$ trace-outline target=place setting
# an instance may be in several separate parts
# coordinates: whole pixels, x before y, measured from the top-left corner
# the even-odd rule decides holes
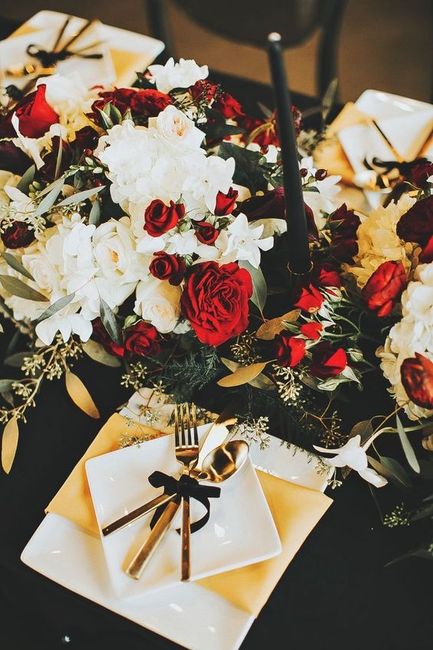
[[[383,544],[382,528],[407,529],[411,545],[398,554],[385,550],[387,568],[413,557],[430,560],[433,393],[433,104],[388,92],[366,89],[356,101],[339,105],[336,79],[330,79],[316,107],[298,108],[286,73],[284,33],[270,31],[260,37],[272,86],[272,105],[266,105],[256,83],[257,98],[232,96],[205,63],[175,57],[156,4],[151,21],[156,38],[106,25],[101,20],[41,10],[0,42],[0,309],[4,356],[0,383],[1,481],[17,513],[24,484],[38,527],[23,540],[11,522],[23,585],[35,572],[62,587],[59,598],[70,592],[110,611],[108,630],[123,618],[188,650],[235,650],[245,646],[277,597],[295,607],[299,588],[291,585],[304,561],[324,572],[323,537],[344,555],[341,571],[371,546],[370,532]],[[49,469],[43,488],[38,462],[26,468],[32,448]],[[351,547],[341,546],[359,522],[364,526]],[[356,574],[363,581],[354,563],[329,589]],[[357,490],[367,492],[372,511],[364,503]]]

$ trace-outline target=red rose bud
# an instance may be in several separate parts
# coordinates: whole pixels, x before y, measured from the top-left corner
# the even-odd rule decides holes
[[[352,210],[348,210],[346,204],[342,204],[330,217],[329,221],[332,233],[332,253],[337,261],[351,263],[358,250],[358,246],[356,234],[360,223],[360,219]]]
[[[200,242],[204,244],[211,245],[215,242],[219,235],[219,231],[211,224],[207,222],[203,221],[201,222],[196,222],[196,227],[195,234],[197,238]]]
[[[215,96],[218,90],[218,85],[210,82],[206,80],[198,80],[194,85],[190,87],[190,91],[193,98],[196,102],[201,101],[205,101],[209,103]]]
[[[324,299],[322,295],[318,289],[314,285],[310,283],[307,287],[303,287],[301,290],[300,296],[296,303],[294,303],[294,306],[299,308],[310,313],[313,313],[318,311],[322,305]]]
[[[45,99],[46,85],[41,83],[36,91],[28,95],[19,103],[15,109],[15,113],[18,119],[20,132],[24,137],[37,138],[42,137],[49,129],[52,124],[58,123],[59,119],[58,115]]]
[[[319,286],[328,287],[340,287],[342,282],[339,274],[335,267],[331,263],[326,262],[314,268],[313,272],[315,280]]]
[[[98,342],[103,346],[106,351],[115,356],[124,357],[125,353],[125,348],[124,346],[113,341],[107,332],[100,318],[96,318],[96,319],[92,321],[93,331],[93,336],[97,342]]]
[[[316,345],[313,349],[312,363],[310,369],[311,374],[316,377],[323,379],[339,375],[347,366],[347,358],[345,350],[341,348],[335,349],[328,342],[323,342]]]
[[[377,316],[384,317],[389,315],[400,296],[407,283],[407,279],[406,272],[403,265],[400,261],[386,261],[380,265],[370,277],[367,283],[362,290],[362,296],[367,305],[370,310],[375,311]]]
[[[423,161],[416,164],[411,168],[411,179],[414,184],[419,188],[423,188],[427,185],[427,181],[429,177],[433,175],[433,163],[427,160],[423,160]]]
[[[425,246],[429,240],[433,232],[433,195],[415,203],[400,219],[397,225],[397,233],[400,238],[407,242],[418,242],[421,246]]]
[[[323,328],[321,323],[314,321],[310,321],[312,322],[305,323],[301,325],[300,330],[301,334],[308,339],[313,340],[318,340],[320,339]]]
[[[411,401],[422,408],[433,409],[433,362],[423,355],[416,352],[414,358],[408,358],[404,360],[401,366],[401,377],[402,383]]]
[[[15,249],[28,246],[34,241],[35,237],[34,230],[29,227],[25,222],[16,221],[1,234],[1,238],[5,246],[10,249]]]
[[[155,198],[145,210],[144,219],[145,222],[143,227],[151,236],[156,237],[160,236],[177,225],[178,221],[184,217],[185,213],[185,206],[182,204],[176,204],[171,200],[169,207],[162,201]]]
[[[221,113],[225,118],[229,119],[238,118],[244,116],[245,114],[240,103],[233,96],[226,92],[219,92],[212,107],[213,108]]]
[[[276,354],[279,364],[284,367],[290,367],[292,368],[296,366],[301,362],[305,355],[305,349],[306,345],[304,340],[293,336],[283,331],[277,338],[276,343]]]
[[[420,255],[419,256],[419,261],[422,263],[429,263],[433,262],[433,235],[432,235],[424,247]]]
[[[248,302],[251,297],[253,289],[250,274],[246,270],[239,267],[237,263],[231,263],[219,266],[215,261],[193,265],[191,273],[187,280],[181,299],[181,305],[184,316],[188,319],[200,342],[209,345],[218,346],[247,329],[249,318]]]
[[[178,256],[161,251],[156,253],[154,258],[150,264],[149,271],[153,276],[161,280],[168,280],[171,285],[179,285],[183,279],[185,274],[186,266],[184,259]]]
[[[238,195],[238,191],[230,188],[227,194],[225,194],[219,191],[216,198],[216,203],[214,213],[217,216],[223,216],[228,215],[232,213],[235,206]]]
[[[0,169],[6,171],[19,175],[23,175],[26,170],[32,165],[32,160],[19,148],[10,140],[2,140],[0,143]]]
[[[159,337],[158,332],[154,326],[143,321],[140,321],[125,331],[125,347],[128,352],[138,356],[151,356],[157,354],[160,350]]]

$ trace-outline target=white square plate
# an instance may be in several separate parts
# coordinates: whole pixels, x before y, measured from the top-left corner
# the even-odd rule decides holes
[[[220,484],[221,494],[219,498],[210,500],[210,518],[207,524],[191,536],[191,580],[197,580],[211,575],[268,559],[281,552],[281,543],[269,508],[251,461],[248,458],[241,470],[227,482]],[[142,445],[129,447],[88,460],[85,466],[96,515],[100,529],[138,506],[162,493],[162,488],[155,489],[147,480],[152,471],[159,470],[169,475],[180,476],[181,465],[175,459],[174,436],[165,436],[147,442]],[[152,513],[101,539],[114,592],[120,597],[133,597],[148,591],[176,584],[180,577],[180,537],[176,529],[180,524],[180,510],[171,527],[138,581],[130,578],[124,571],[126,557],[132,558],[131,548],[136,549],[151,532],[150,525]],[[197,519],[205,512],[202,505],[191,499],[192,520]],[[205,435],[211,425],[199,426],[199,437]]]
[[[143,595],[133,599],[121,599],[113,594],[100,540],[66,519],[54,514],[47,514],[23,551],[20,559],[29,567],[66,588],[122,616],[191,650],[238,650],[255,618],[223,598],[195,583],[180,583],[167,589]],[[264,470],[281,478],[323,492],[327,484],[327,475],[317,463],[317,457],[291,445],[287,446],[278,439],[270,435],[270,446],[262,451],[257,443],[251,443],[251,454],[254,463]]]

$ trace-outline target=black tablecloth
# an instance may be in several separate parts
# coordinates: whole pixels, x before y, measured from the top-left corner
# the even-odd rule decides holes
[[[390,530],[382,526],[368,486],[352,474],[342,487],[331,494],[335,502],[290,565],[241,647],[251,650],[267,647],[276,648],[339,650],[343,648],[381,650],[426,650],[431,647],[433,635],[432,614],[432,563],[414,558],[385,568],[385,564],[397,556],[410,544],[410,529]],[[44,515],[44,508],[59,488],[106,418],[126,396],[119,387],[119,371],[98,366],[90,361],[80,365],[78,372],[83,376],[102,413],[101,422],[91,421],[71,403],[61,382],[54,382],[44,388],[26,426],[22,426],[18,452],[10,476],[0,474],[0,645],[5,650],[48,650],[66,647],[78,650],[146,650],[176,648],[174,644],[66,590],[35,573],[20,562],[20,553]],[[272,106],[272,93],[268,86],[229,76],[214,74],[227,90],[251,106],[258,100]],[[301,108],[317,104],[312,98],[296,96],[295,100]]]

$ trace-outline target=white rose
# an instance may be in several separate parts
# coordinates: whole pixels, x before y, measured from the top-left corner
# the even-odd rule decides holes
[[[119,220],[111,220],[98,226],[93,236],[94,253],[98,269],[98,274],[121,284],[137,282],[144,270],[140,266],[141,261],[135,249],[134,242],[132,237],[130,219],[127,217],[123,217]]]
[[[171,105],[160,112],[157,117],[149,118],[149,128],[157,130],[159,136],[167,144],[183,151],[190,149],[194,150],[199,148],[205,136],[204,132],[197,128],[192,120],[191,120],[181,111]]]
[[[194,60],[186,60],[181,58],[177,64],[172,57],[163,65],[153,65],[149,66],[149,70],[152,76],[158,90],[162,92],[167,93],[176,88],[187,88],[193,85],[199,80],[205,79],[208,75],[208,66],[198,66]]]
[[[144,281],[139,282],[136,291],[136,299],[134,311],[144,319],[154,325],[159,332],[166,333],[173,331],[178,321],[180,314],[180,303],[181,291],[180,287],[171,285],[168,281],[162,281],[156,278],[150,277]]]

